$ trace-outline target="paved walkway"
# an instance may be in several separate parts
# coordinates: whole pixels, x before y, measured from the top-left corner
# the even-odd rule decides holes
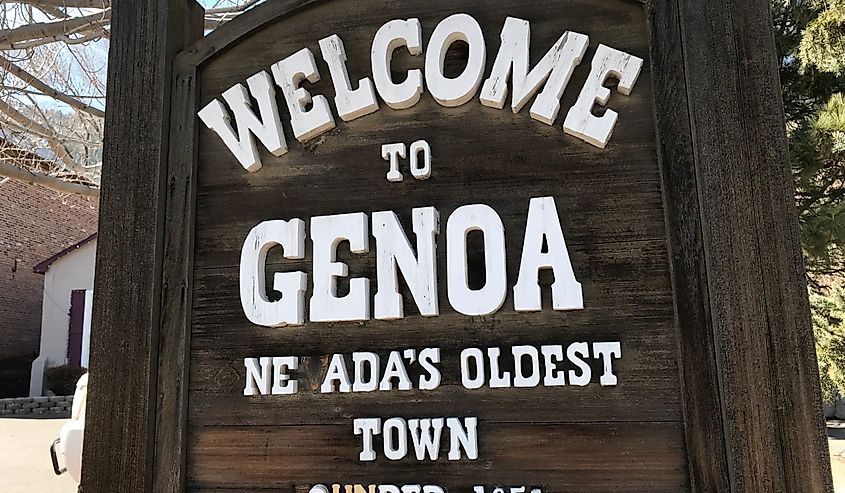
[[[835,420],[827,420],[828,441],[831,458],[834,486],[836,493],[845,493],[845,421]]]
[[[845,453],[845,445],[842,440],[829,440],[832,458],[831,460],[835,492],[838,493],[845,493],[845,457],[841,454]]]
[[[49,446],[58,435],[61,427],[67,420],[63,419],[26,419],[0,418],[0,481],[3,493],[77,493],[76,485],[67,475],[57,476],[53,473],[49,451]]]

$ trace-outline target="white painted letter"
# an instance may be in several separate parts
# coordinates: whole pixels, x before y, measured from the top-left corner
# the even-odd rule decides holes
[[[420,376],[419,385],[419,390],[434,390],[440,385],[441,379],[441,374],[439,369],[434,365],[440,363],[440,348],[426,348],[419,352],[418,362],[428,374]]]
[[[430,461],[438,460],[441,434],[444,423],[444,418],[409,419],[408,424],[412,443],[417,459],[421,461],[425,460],[427,452]]]
[[[402,354],[398,351],[392,351],[389,356],[381,381],[379,385],[379,390],[393,390],[392,379],[397,379],[397,386],[398,390],[409,390],[413,387],[402,359]]]
[[[541,347],[541,351],[544,357],[545,374],[543,382],[544,386],[561,386],[565,385],[565,371],[557,371],[556,363],[563,361],[563,350],[561,345],[545,345]]]
[[[378,291],[375,296],[375,319],[398,319],[404,317],[403,301],[399,291],[397,267],[401,271],[416,304],[422,316],[435,316],[439,314],[436,263],[436,246],[435,237],[439,232],[439,213],[432,207],[412,209],[413,229],[417,239],[417,249],[418,257],[414,258],[414,253],[395,213],[391,211],[375,212],[372,218],[372,235],[376,238]]]
[[[362,435],[362,451],[359,455],[359,461],[375,461],[376,455],[373,446],[373,435],[381,433],[381,419],[377,418],[355,418],[353,422],[354,435]]]
[[[404,419],[396,417],[385,420],[383,427],[384,453],[389,460],[399,460],[403,458],[407,455],[407,425]]]
[[[245,358],[244,361],[246,372],[246,384],[243,393],[246,397],[258,394],[263,395],[267,395],[271,393],[271,357],[262,357],[260,358]],[[260,371],[258,367],[260,361]]]
[[[298,366],[299,357],[272,357],[273,373],[274,376],[273,380],[272,395],[289,395],[297,393],[298,389],[298,380],[290,380],[289,370],[296,370]]]
[[[403,176],[399,169],[399,160],[406,158],[406,147],[404,143],[394,143],[390,144],[384,144],[381,149],[383,159],[389,162],[389,170],[386,177],[389,182],[400,182],[403,180]]]
[[[600,379],[601,386],[613,386],[617,385],[617,377],[613,374],[612,363],[613,358],[618,359],[622,357],[620,342],[595,342],[592,346],[594,358],[601,357],[603,362],[603,373]]]
[[[568,374],[570,385],[585,386],[591,381],[591,367],[582,359],[588,357],[589,347],[587,342],[583,343],[573,343],[568,346],[567,351],[567,357],[571,363],[575,364],[580,370],[580,375],[574,370],[569,370]]]
[[[540,382],[540,364],[539,353],[535,347],[526,345],[512,347],[512,352],[514,359],[514,378],[513,383],[514,387],[536,387]],[[528,357],[531,364],[531,371],[530,375],[524,375],[523,370],[522,361],[523,357]]]
[[[334,128],[335,124],[332,114],[325,96],[321,95],[312,96],[307,90],[298,86],[302,81],[307,80],[312,83],[319,82],[320,78],[313,54],[309,49],[305,48],[277,63],[272,66],[272,71],[277,85],[281,88],[286,100],[295,137],[301,142],[306,141]],[[308,104],[312,105],[311,109],[305,111]]]
[[[345,361],[343,355],[335,353],[332,357],[324,380],[320,389],[320,393],[333,393],[335,388],[334,381],[338,381],[338,391],[342,393],[348,393],[352,391],[352,387]]]
[[[538,283],[539,269],[552,268],[554,275],[554,282],[552,286],[552,302],[554,310],[566,310],[583,309],[583,302],[581,285],[575,278],[558,215],[554,199],[551,197],[531,198],[529,208],[518,280],[514,288],[514,306],[516,311],[541,311],[541,291]],[[548,247],[547,253],[542,253],[544,238]]]
[[[470,460],[474,460],[478,458],[477,432],[477,417],[469,417],[463,419],[463,424],[459,418],[447,418],[446,423],[450,431],[450,450],[448,456],[448,460],[460,460],[461,456],[460,448],[462,447]]]
[[[200,119],[213,131],[218,134],[228,148],[247,171],[254,172],[261,168],[261,162],[253,133],[274,156],[281,156],[288,151],[281,124],[273,87],[270,76],[263,70],[246,80],[251,93],[258,103],[260,118],[252,111],[250,98],[246,88],[241,84],[237,84],[224,92],[222,96],[234,114],[238,131],[236,136],[232,127],[229,115],[221,102],[215,99],[198,112]]]
[[[619,80],[617,91],[624,95],[630,95],[642,68],[643,60],[639,58],[600,44],[591,63],[591,71],[576,102],[568,112],[563,127],[566,134],[572,135],[600,148],[605,147],[613,131],[618,115],[615,111],[608,108],[600,118],[591,113],[595,104],[606,106],[612,91],[603,85],[611,75]]]
[[[490,366],[490,377],[489,384],[490,388],[506,388],[511,387],[512,383],[511,377],[511,373],[507,371],[500,371],[499,360],[501,352],[498,347],[491,347],[487,349]]]
[[[273,289],[281,293],[283,297],[277,301],[269,301],[265,287],[265,266],[267,253],[275,246],[282,246],[284,259],[302,259],[305,255],[305,223],[300,218],[287,221],[276,220],[262,222],[253,228],[245,239],[241,254],[239,279],[241,304],[247,319],[259,326],[278,327],[288,325],[302,325],[304,321],[304,294],[307,284],[307,275],[302,272],[275,273],[273,279]]]
[[[480,98],[482,105],[502,109],[508,92],[507,79],[512,76],[513,93],[511,107],[514,113],[518,112],[539,89],[542,84],[547,83],[531,107],[530,117],[552,126],[560,110],[560,99],[576,66],[580,64],[589,44],[589,36],[567,30],[529,73],[530,22],[508,16],[501,33],[501,45],[489,77],[482,88]]]
[[[477,389],[483,386],[485,379],[485,370],[484,355],[480,348],[467,348],[461,351],[461,374],[463,386],[468,389]],[[474,360],[475,364],[476,373],[474,378],[470,378],[469,359]]]
[[[367,253],[369,249],[368,217],[364,212],[338,215],[315,217],[311,219],[311,230],[313,245],[313,272],[314,280],[313,292],[310,302],[310,321],[316,322],[369,320],[370,316],[370,301],[369,278],[351,278],[349,293],[342,298],[337,297],[337,277],[348,277],[348,266],[344,263],[336,261],[337,247],[343,241],[348,240],[352,253]]]
[[[448,298],[453,308],[461,314],[473,316],[488,315],[497,311],[504,303],[507,287],[504,225],[498,215],[490,206],[477,204],[463,206],[456,209],[448,219],[447,228],[447,270]],[[476,290],[469,289],[467,254],[466,244],[467,235],[473,231],[482,231],[484,238],[486,283],[483,288]]]
[[[374,38],[371,53],[371,58],[373,78],[378,93],[388,106],[394,109],[404,109],[415,105],[419,100],[423,90],[423,79],[422,72],[418,69],[410,70],[405,81],[400,84],[396,84],[392,81],[390,68],[394,51],[401,46],[406,46],[410,54],[414,56],[422,54],[422,29],[418,19],[413,18],[406,21],[400,20],[392,20],[383,25],[377,32]]]
[[[378,388],[380,369],[380,359],[378,355],[370,352],[354,352],[352,356],[354,364],[354,375],[353,392],[369,392],[374,391]],[[368,368],[370,378],[368,381],[364,381],[365,363]]]
[[[473,17],[463,13],[452,15],[442,20],[436,27],[429,41],[425,63],[425,75],[429,91],[434,99],[443,106],[450,107],[459,106],[469,101],[473,97],[481,83],[486,59],[486,47],[481,28],[478,23]],[[464,41],[469,45],[469,52],[467,65],[461,75],[452,79],[445,77],[443,72],[445,57],[449,48],[456,41]]]
[[[412,143],[410,147],[410,167],[412,176],[418,180],[424,180],[430,178],[432,170],[431,169],[431,151],[430,146],[426,140],[419,140]],[[419,165],[420,160],[419,155],[422,154],[422,166]]]
[[[328,64],[335,92],[335,103],[339,116],[345,121],[350,121],[378,110],[379,108],[371,80],[367,77],[360,79],[358,88],[352,91],[346,65],[347,58],[342,40],[336,34],[323,39],[319,42],[323,58]]]

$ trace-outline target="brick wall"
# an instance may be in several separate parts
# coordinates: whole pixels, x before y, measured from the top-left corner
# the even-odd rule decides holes
[[[37,355],[39,347],[44,276],[33,272],[34,266],[64,249],[86,238],[96,231],[98,208],[96,199],[59,193],[39,186],[10,180],[0,184],[0,342],[0,369],[14,373],[25,373],[25,381],[18,395],[26,395],[29,387],[29,364]],[[15,386],[7,377],[0,384],[4,387]],[[14,395],[7,389],[0,389],[0,397]]]

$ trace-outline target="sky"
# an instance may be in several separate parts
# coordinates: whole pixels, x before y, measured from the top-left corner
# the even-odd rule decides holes
[[[99,40],[72,47],[77,54],[83,54],[90,64],[96,71],[99,79],[104,82],[106,73],[106,65],[108,53],[108,40]],[[84,86],[85,75],[74,62],[66,47],[61,55],[71,70],[72,83]],[[42,96],[33,96],[39,105],[45,108],[70,111],[63,103],[56,101],[51,98]],[[235,0],[197,0],[205,8],[229,7],[244,2]],[[20,16],[16,14],[14,9],[2,9],[5,16],[5,27],[12,28],[21,25],[23,21]],[[69,13],[74,16],[91,14],[99,11],[95,9],[70,9]],[[104,105],[103,99],[86,99],[86,103],[102,109]],[[36,10],[35,22],[46,22],[51,20],[45,16],[38,15]],[[14,52],[7,52],[6,55],[16,59]]]
[[[106,78],[109,43],[107,39],[102,39],[71,46],[60,43],[54,43],[35,49],[35,56],[23,51],[2,51],[3,55],[12,60],[21,67],[35,74],[45,82],[60,91],[72,94],[78,99],[96,108],[104,109],[105,103],[104,94],[88,83],[88,76],[78,60],[83,60],[100,85],[104,87]],[[0,29],[12,29],[31,22],[56,22],[37,10],[12,3],[0,2]],[[58,111],[67,114],[74,111],[67,105],[48,96],[29,94],[13,91],[3,91],[3,96],[19,102],[21,106],[32,107],[33,101],[43,112]],[[206,9],[222,7],[232,7],[246,0],[196,0]],[[97,13],[101,9],[69,9],[67,13],[74,17]],[[17,86],[21,82],[15,77],[8,75],[10,83]],[[87,94],[101,97],[86,98]]]

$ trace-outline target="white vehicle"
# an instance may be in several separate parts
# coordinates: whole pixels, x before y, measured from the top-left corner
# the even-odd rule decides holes
[[[67,472],[76,483],[80,483],[81,479],[83,441],[87,395],[88,375],[87,373],[78,380],[73,400],[71,419],[61,428],[60,437],[55,440],[51,446],[50,450],[54,471],[58,476]],[[63,459],[64,467],[60,467],[56,448]]]

